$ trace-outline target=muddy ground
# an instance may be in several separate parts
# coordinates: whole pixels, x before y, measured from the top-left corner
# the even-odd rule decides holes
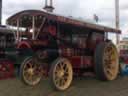
[[[47,80],[42,80],[40,84],[34,87],[30,87],[23,84],[18,78],[14,78],[6,80],[1,80],[0,83],[0,96],[128,96],[128,77],[119,77],[117,80],[109,82],[102,82],[98,80],[95,79],[97,78],[87,78],[83,77],[85,78],[76,78],[74,79],[72,84],[70,88],[67,90],[63,92],[60,92],[56,91],[50,86],[48,78]]]

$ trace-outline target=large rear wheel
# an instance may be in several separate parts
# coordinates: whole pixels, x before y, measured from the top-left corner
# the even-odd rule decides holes
[[[63,91],[67,89],[70,85],[72,81],[73,75],[73,71],[71,63],[66,59],[64,58],[58,58],[57,61],[56,59],[54,63],[53,61],[53,63],[50,70],[50,78],[53,85],[57,90]]]
[[[110,42],[103,42],[99,44],[96,49],[95,54],[95,65],[96,75],[99,79],[103,80],[107,80],[108,81],[113,80],[117,77],[119,70],[119,59],[117,50],[114,44]]]

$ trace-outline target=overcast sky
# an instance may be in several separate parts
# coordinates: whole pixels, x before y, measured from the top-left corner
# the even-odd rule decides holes
[[[93,20],[93,14],[97,14],[97,15],[99,18],[99,23],[100,23],[107,26],[114,27],[115,27],[115,22],[114,24],[115,18],[115,4],[114,6],[115,0],[52,0],[55,2],[53,3],[55,8],[54,13],[55,13],[67,16],[71,16],[79,18],[84,18],[88,19]],[[44,6],[44,1],[46,0],[3,0],[3,24],[5,24],[5,21],[8,17],[17,12],[20,11],[27,9],[42,9]],[[120,28],[122,29],[124,34],[126,34],[128,29],[128,1],[126,0],[120,0]]]

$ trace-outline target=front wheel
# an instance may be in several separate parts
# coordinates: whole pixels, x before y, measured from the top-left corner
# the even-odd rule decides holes
[[[56,59],[54,63],[53,61],[53,63],[50,70],[50,78],[53,85],[57,90],[63,91],[67,89],[70,85],[72,81],[73,75],[73,71],[71,63],[66,59],[64,58],[58,58],[57,61]]]
[[[36,59],[32,57],[29,57],[25,59],[21,65],[20,70],[20,75],[23,82],[28,85],[33,86],[39,83],[41,80],[42,74],[41,76],[42,72],[41,67],[41,64],[38,63]]]
[[[113,80],[117,77],[119,70],[119,60],[118,53],[116,47],[113,43],[109,42],[104,42],[100,43],[97,47],[95,51],[95,65],[96,75],[99,79],[103,80],[107,80],[108,81]]]

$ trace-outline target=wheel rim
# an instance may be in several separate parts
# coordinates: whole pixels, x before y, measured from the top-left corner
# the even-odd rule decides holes
[[[117,75],[118,71],[118,66],[119,68],[118,63],[118,54],[116,49],[115,46],[110,45],[106,47],[105,46],[104,52],[104,56],[103,60],[104,66],[103,64],[104,68],[104,71],[108,79],[111,80],[115,79]]]
[[[62,90],[63,90],[67,89],[70,85],[72,81],[72,75],[73,75],[72,71],[72,67],[70,63],[71,62],[66,61],[68,60],[62,59],[64,60],[60,60],[56,65],[53,72],[53,80],[55,85],[57,89]]]
[[[41,65],[36,63],[38,62],[37,61],[31,58],[32,59],[30,59],[26,62],[24,63],[23,72],[23,78],[25,82],[29,85],[35,85],[39,83],[41,78]]]

